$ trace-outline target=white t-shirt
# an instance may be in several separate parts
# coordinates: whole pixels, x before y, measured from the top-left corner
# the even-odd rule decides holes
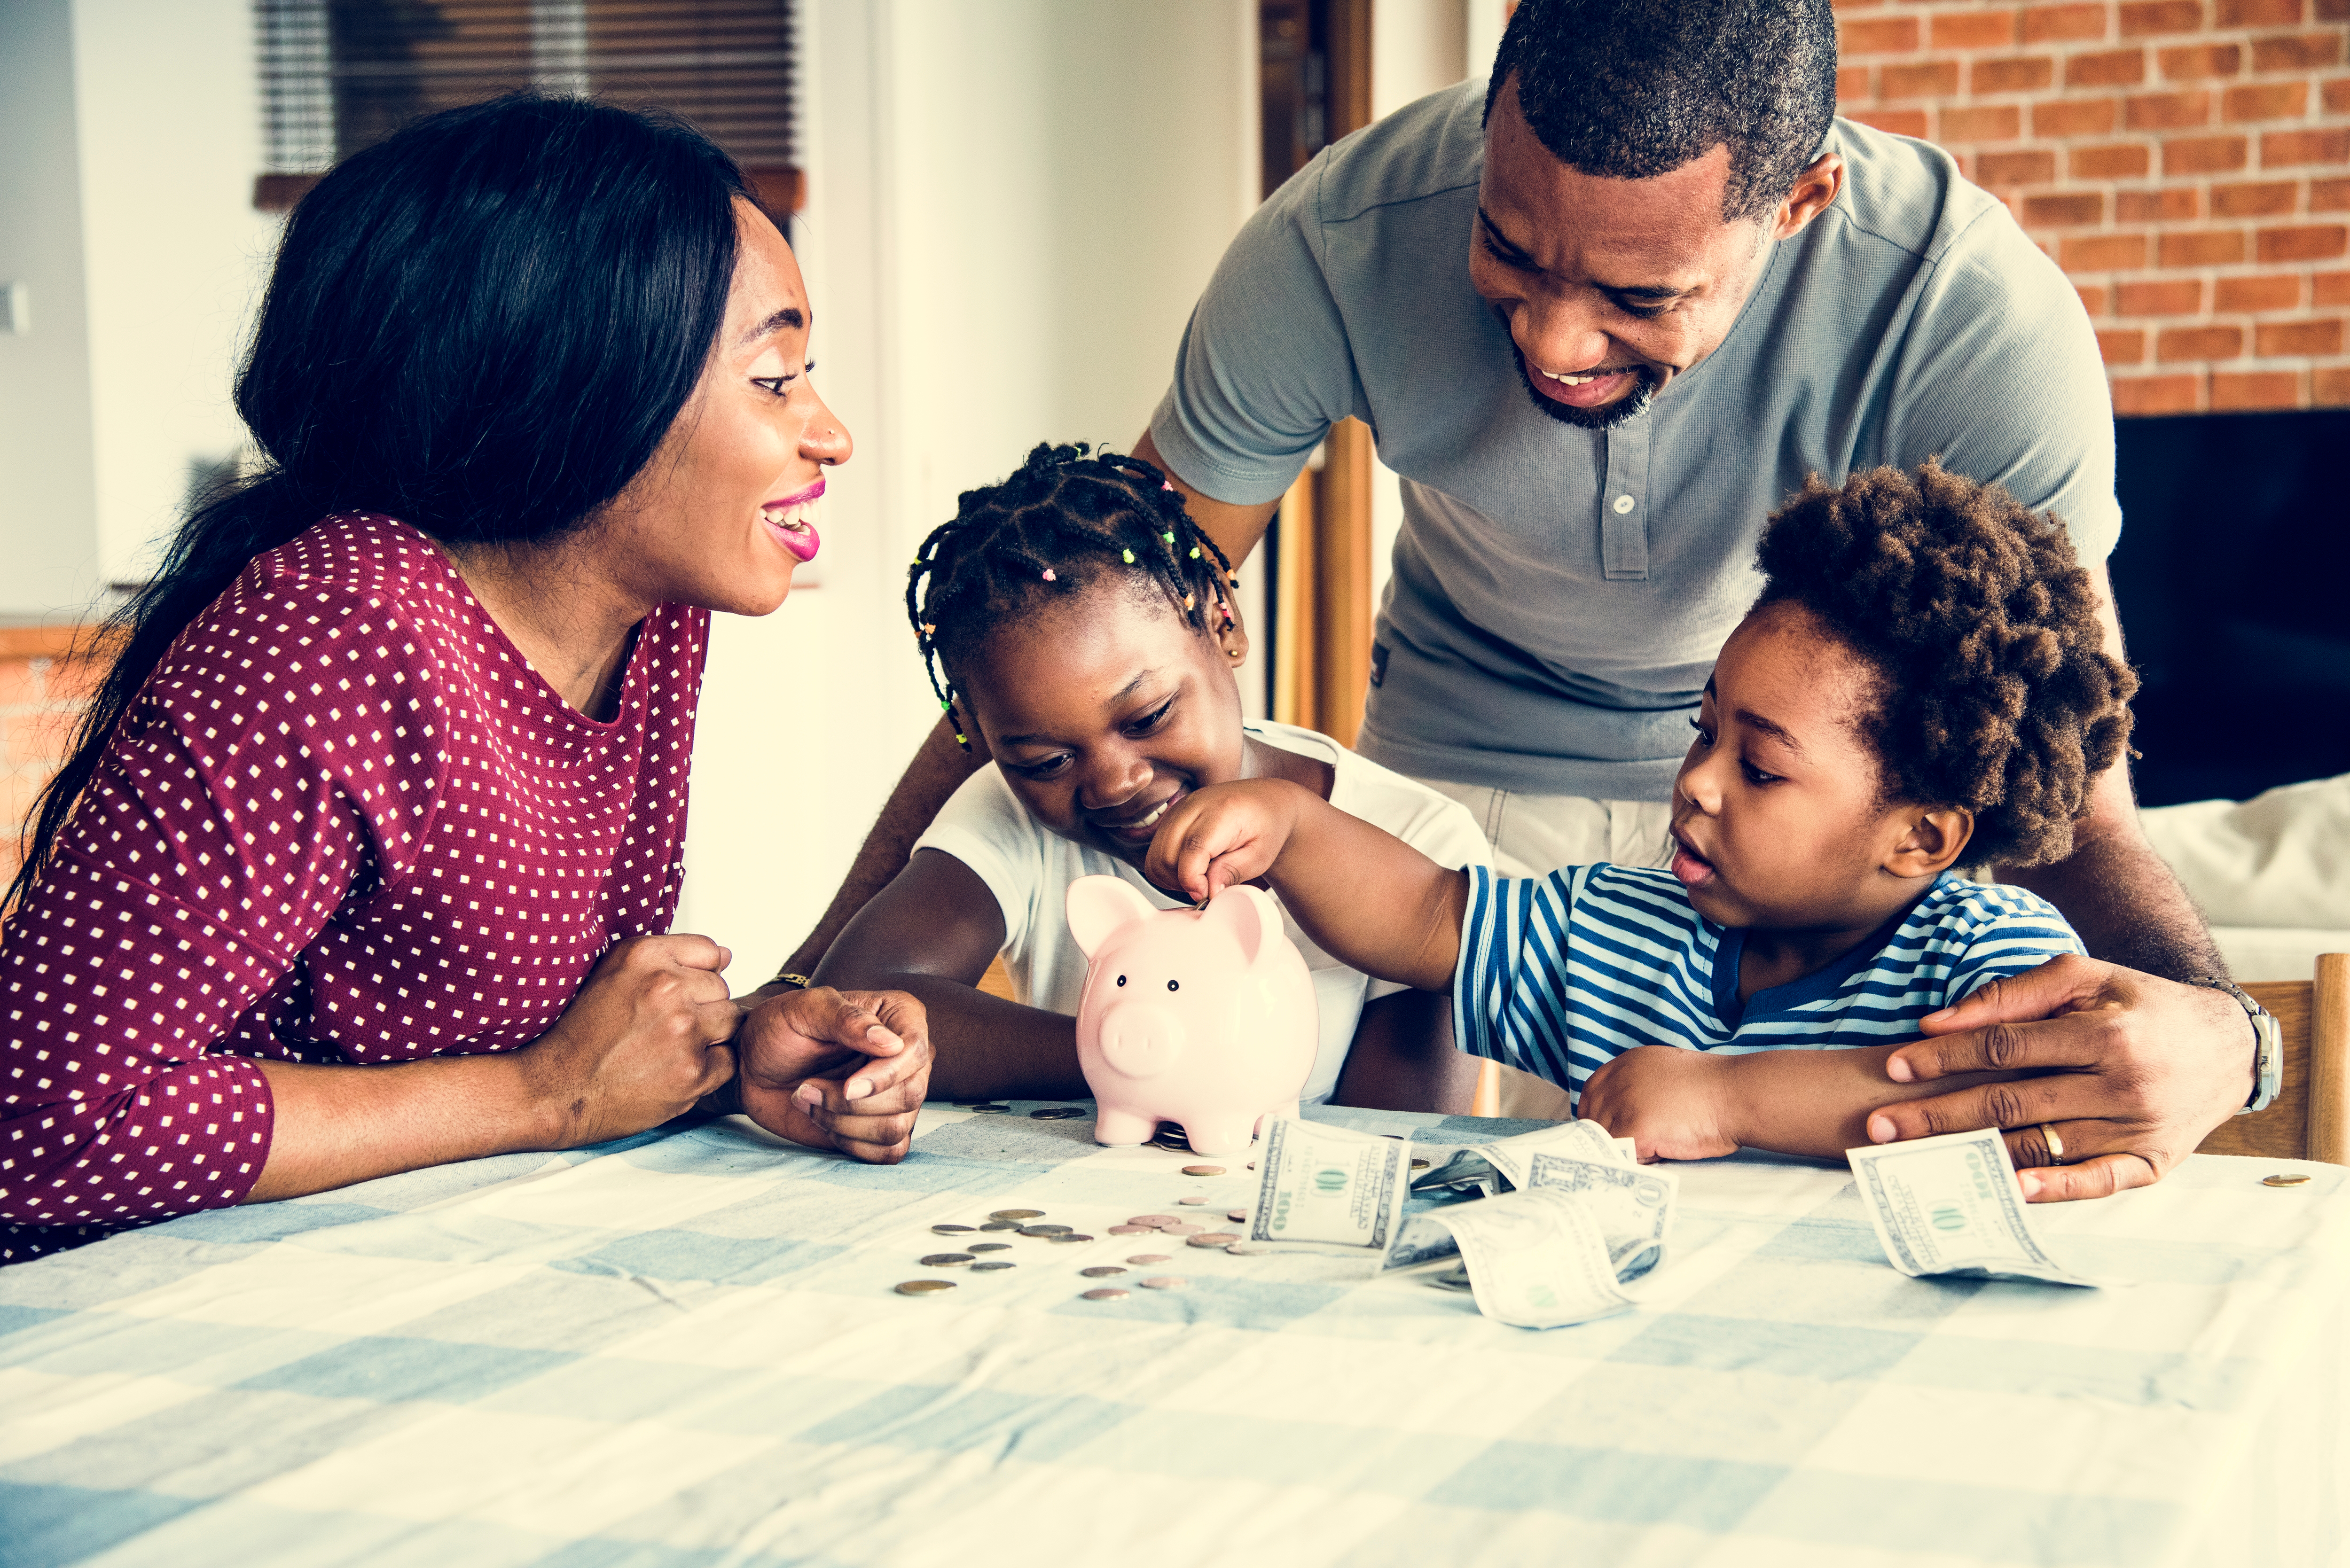
[[[1080,876],[1117,875],[1163,909],[1183,907],[1151,887],[1138,869],[1107,853],[1057,836],[1038,823],[1014,795],[996,764],[989,763],[961,785],[915,846],[950,854],[981,877],[999,903],[1006,931],[1003,956],[1017,998],[1025,1004],[1072,1016],[1076,1012],[1087,963],[1066,927],[1066,890]],[[1490,848],[1473,816],[1463,806],[1420,784],[1357,755],[1320,733],[1278,722],[1251,722],[1243,727],[1252,739],[1329,763],[1335,772],[1330,802],[1339,809],[1387,831],[1447,867],[1490,865]],[[1306,961],[1315,989],[1319,1023],[1318,1053],[1301,1097],[1308,1104],[1324,1102],[1334,1090],[1366,1002],[1409,988],[1372,979],[1320,950],[1285,914],[1285,930]]]

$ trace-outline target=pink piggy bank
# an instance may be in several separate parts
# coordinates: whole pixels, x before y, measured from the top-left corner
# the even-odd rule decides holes
[[[1104,1145],[1137,1144],[1150,1138],[1159,1120],[1179,1122],[1197,1154],[1227,1155],[1244,1152],[1264,1116],[1298,1114],[1299,1095],[1315,1059],[1318,1036],[1317,1005],[1307,965],[1285,932],[1279,906],[1253,887],[1232,887],[1216,895],[1204,909],[1156,909],[1135,888],[1115,877],[1097,874],[1074,880],[1066,898],[1069,929],[1090,962],[1076,1021],[1080,1065],[1097,1102],[1097,1140]]]

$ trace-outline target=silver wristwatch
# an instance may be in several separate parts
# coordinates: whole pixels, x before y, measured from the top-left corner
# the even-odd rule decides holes
[[[2281,1093],[2282,1067],[2282,1041],[2279,1022],[2233,981],[2219,977],[2205,976],[2190,979],[2189,983],[2226,992],[2244,1009],[2254,1033],[2256,1044],[2255,1087],[2251,1099],[2235,1115],[2253,1114],[2268,1108]]]

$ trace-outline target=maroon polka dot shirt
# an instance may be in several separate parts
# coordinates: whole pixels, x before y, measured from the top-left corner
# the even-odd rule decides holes
[[[614,722],[598,724],[569,707],[509,642],[433,545],[411,526],[379,515],[332,516],[255,562],[182,634],[126,715],[28,899],[0,937],[0,1262],[17,1262],[145,1221],[239,1202],[259,1175],[271,1141],[273,1098],[255,1059],[375,1064],[523,1047],[555,1023],[598,959],[620,939],[668,929],[680,894],[693,722],[707,643],[707,611],[663,605],[641,624]]]

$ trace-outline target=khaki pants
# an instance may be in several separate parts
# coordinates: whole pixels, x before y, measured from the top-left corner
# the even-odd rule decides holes
[[[1508,877],[1541,876],[1559,867],[1604,861],[1628,867],[1663,867],[1670,864],[1670,807],[1667,803],[1609,801],[1576,796],[1529,794],[1430,779],[1419,781],[1469,808],[1492,848],[1495,871]],[[1572,1115],[1566,1091],[1540,1078],[1501,1065],[1501,1116],[1564,1120]]]

